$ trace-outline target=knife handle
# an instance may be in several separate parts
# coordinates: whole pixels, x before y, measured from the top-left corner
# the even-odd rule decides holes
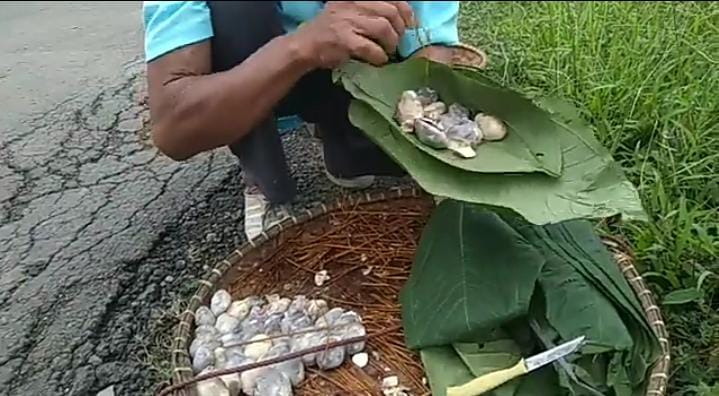
[[[521,359],[515,366],[505,369],[489,373],[475,379],[460,386],[448,387],[446,394],[448,396],[477,396],[496,388],[513,379],[528,373],[524,359]]]

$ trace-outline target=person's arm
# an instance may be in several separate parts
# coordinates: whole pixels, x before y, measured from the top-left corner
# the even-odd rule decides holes
[[[379,66],[387,61],[387,53],[395,49],[412,12],[406,2],[329,2],[322,14],[290,35],[281,36],[272,40],[239,65],[225,72],[211,73],[211,44],[209,39],[212,35],[208,8],[203,2],[146,2],[145,11],[146,46],[148,88],[151,116],[153,123],[152,138],[159,150],[175,160],[183,160],[205,151],[233,143],[247,134],[260,122],[270,115],[275,106],[304,74],[316,68],[333,68],[353,57]]]
[[[170,2],[146,5],[145,10],[148,92],[153,129],[152,138],[159,150],[175,160],[184,160],[198,153],[235,142],[262,120],[268,116],[274,106],[304,74],[314,67],[309,48],[294,36],[281,36],[269,42],[239,66],[221,73],[211,73],[211,44],[208,38],[212,34],[207,6],[201,2]]]
[[[158,149],[175,160],[183,160],[204,151],[231,144],[241,138],[260,122],[270,115],[274,106],[304,74],[314,67],[306,47],[292,36],[281,36],[269,42],[239,66],[224,72],[210,74],[211,47],[208,41],[190,45],[165,56],[148,64],[148,89],[153,127],[153,140]]]

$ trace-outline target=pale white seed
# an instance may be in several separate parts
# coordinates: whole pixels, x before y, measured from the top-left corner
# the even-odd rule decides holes
[[[367,353],[361,352],[363,353],[359,353],[352,356],[352,361],[357,367],[362,368],[366,367],[368,363],[369,359],[369,357]]]
[[[491,141],[496,141],[504,139],[507,134],[507,129],[505,125],[500,120],[495,117],[481,113],[474,118],[476,123],[482,131],[484,140]]]
[[[231,295],[224,289],[219,289],[212,297],[210,303],[210,308],[212,312],[216,317],[220,315],[225,312],[230,305],[232,301]]]
[[[324,283],[330,279],[330,277],[327,270],[322,270],[320,271],[319,271],[315,274],[314,279],[315,285],[319,287],[323,286]]]
[[[393,388],[398,386],[399,384],[399,380],[397,376],[388,376],[383,379],[382,384],[382,388]]]
[[[262,356],[266,354],[272,346],[272,342],[267,335],[263,334],[258,334],[250,339],[250,343],[245,348],[245,356],[255,361],[259,360]]]

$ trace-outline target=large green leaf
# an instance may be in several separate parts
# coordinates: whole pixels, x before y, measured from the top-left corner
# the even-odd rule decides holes
[[[546,298],[547,319],[560,334],[563,339],[567,340],[582,336],[586,336],[593,347],[608,350],[625,350],[630,348],[633,344],[627,329],[612,303],[575,269],[553,253],[544,250],[546,261],[541,273],[539,282]]]
[[[601,290],[620,308],[620,312],[632,316],[632,320],[636,323],[642,325],[647,332],[652,332],[639,299],[620,270],[616,262],[594,231],[591,223],[587,221],[577,220],[543,227],[549,236],[544,239],[554,241],[562,249],[555,251],[571,264],[575,264],[575,268],[584,273],[587,278],[591,280],[596,287]]]
[[[410,276],[401,293],[402,315],[407,345],[412,349],[444,345],[455,342],[476,340],[478,331],[486,331],[504,322],[525,314],[528,310],[534,286],[543,263],[543,257],[494,213],[447,199],[439,205],[424,230]]]
[[[584,346],[579,353],[568,356],[562,361],[558,361],[554,363],[557,370],[559,386],[567,390],[571,396],[604,396],[606,392],[606,364],[602,355],[593,354],[590,347]],[[567,340],[562,338],[559,334],[549,323],[546,318],[546,300],[540,287],[533,297],[530,309],[529,322],[527,324],[543,349],[550,349]]]
[[[567,339],[584,332],[594,345],[593,353],[600,353],[607,348],[614,354],[610,365],[608,378],[614,378],[613,385],[616,396],[634,394],[636,388],[627,394],[627,387],[641,387],[646,379],[647,371],[660,355],[660,346],[642,310],[638,299],[604,245],[594,232],[591,223],[582,220],[568,221],[559,224],[540,226],[529,224],[515,215],[508,215],[504,212],[502,217],[544,255],[547,262],[540,277],[540,283],[546,296],[547,320]],[[588,312],[582,312],[586,305]],[[592,314],[596,315],[596,319],[592,320]]]
[[[588,128],[560,128],[559,140],[564,158],[562,177],[556,178],[539,173],[525,174],[492,174],[469,172],[449,165],[423,153],[398,132],[378,113],[368,104],[355,100],[350,107],[349,114],[351,122],[361,130],[409,173],[417,183],[429,193],[472,203],[508,208],[518,213],[531,223],[538,224],[557,223],[565,220],[583,218],[601,218],[621,214],[631,219],[645,219],[646,217],[635,189]]]
[[[566,359],[566,365],[557,364],[497,389],[491,396],[518,396],[541,394],[584,396],[603,394],[615,396],[638,396],[646,386],[649,368],[660,354],[659,344],[644,315],[637,297],[588,221],[576,220],[542,226],[533,225],[511,211],[449,200],[444,200],[430,219],[421,240],[411,276],[401,296],[405,334],[425,351],[423,342],[431,341],[453,346],[454,353],[444,348],[446,365],[431,356],[423,358],[428,375],[433,378],[432,392],[442,395],[446,387],[466,382],[467,375],[475,377],[508,366],[520,356],[526,356],[581,335],[587,336],[590,345]],[[488,265],[480,258],[472,271],[467,271],[466,263],[473,262],[472,257],[511,255],[518,250],[539,263],[539,274],[533,274],[539,287],[527,284],[525,277],[530,270],[521,266],[515,271],[506,271],[506,265]],[[468,284],[480,285],[493,295],[481,295],[471,288],[471,293],[459,295],[452,290]],[[522,313],[517,317],[514,293],[520,294],[527,290],[531,293],[530,307],[525,311],[524,297],[519,298]],[[481,301],[483,304],[467,305],[465,301]],[[514,267],[522,263],[522,259],[513,259]],[[496,282],[493,288],[481,282]],[[452,306],[447,311],[436,306]]]
[[[624,322],[636,345],[632,350],[633,354],[625,358],[632,361],[626,364],[633,369],[627,375],[635,386],[644,380],[649,365],[656,361],[660,351],[660,345],[645,315],[638,298],[631,288],[619,269],[616,263],[595,233],[589,222],[576,220],[544,227],[539,231],[546,234],[542,239],[546,244],[547,248],[559,255],[568,263],[572,265],[591,283],[612,302],[617,312]],[[539,227],[528,225],[536,231]]]
[[[414,59],[378,68],[361,62],[350,62],[337,72],[346,90],[356,98],[369,104],[384,117],[396,132],[422,151],[451,166],[473,172],[494,173],[509,173],[542,172],[548,175],[558,176],[562,168],[562,156],[558,140],[561,128],[550,119],[549,115],[526,98],[513,91],[490,85],[463,75],[447,66],[422,59]],[[417,88],[427,85],[437,90],[442,100],[448,104],[461,103],[474,112],[480,111],[497,116],[508,125],[508,134],[506,139],[496,142],[485,142],[478,147],[477,156],[471,159],[461,159],[450,151],[433,149],[421,143],[414,134],[402,133],[393,117],[398,100],[403,91]]]
[[[621,356],[622,364],[617,370],[624,371],[619,377],[629,379],[631,386],[638,387],[642,386],[650,367],[658,359],[660,352],[660,344],[640,306],[637,296],[633,292],[614,261],[608,259],[609,255],[596,237],[590,237],[591,227],[585,222],[567,222],[569,223],[547,227],[549,234],[563,248],[566,259],[573,263],[579,271],[585,273],[585,278],[594,284],[595,288],[603,293],[612,301],[615,309],[626,325],[634,344],[631,350],[616,354]],[[622,391],[623,387],[615,386],[616,395],[630,394]],[[574,250],[566,247],[575,242]]]

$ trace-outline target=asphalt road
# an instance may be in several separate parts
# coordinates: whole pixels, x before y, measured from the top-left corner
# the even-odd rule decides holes
[[[236,160],[224,149],[201,155],[185,163],[176,163],[159,154],[147,140],[147,111],[137,100],[143,82],[141,2],[0,2],[0,10],[0,160],[0,395],[92,395],[111,385],[117,395],[151,394],[157,380],[167,374],[167,362],[162,360],[162,336],[173,324],[172,313],[195,289],[204,267],[223,257],[242,242],[242,185]],[[308,207],[320,200],[329,201],[345,193],[322,177],[319,144],[306,133],[298,132],[283,138],[301,194],[295,207]]]
[[[232,162],[211,153],[184,164],[176,164],[159,155],[143,141],[141,131],[144,108],[137,105],[137,92],[141,82],[142,28],[139,2],[111,3],[2,3],[0,7],[0,96],[3,108],[0,131],[0,391],[14,395],[90,394],[108,384],[117,383],[123,394],[136,394],[140,387],[123,386],[122,382],[139,374],[143,367],[129,356],[134,338],[148,320],[143,300],[156,300],[157,286],[144,295],[133,292],[140,282],[146,290],[152,283],[153,271],[144,269],[143,263],[165,227],[227,175]],[[131,302],[139,301],[135,316]]]

